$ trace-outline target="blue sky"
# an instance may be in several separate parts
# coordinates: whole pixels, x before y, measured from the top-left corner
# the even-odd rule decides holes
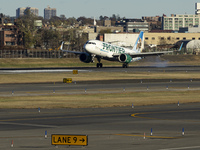
[[[110,17],[113,14],[118,14],[122,17],[131,18],[140,18],[143,16],[155,16],[157,15],[162,16],[162,14],[166,14],[168,17],[171,14],[195,14],[195,3],[200,1],[200,0],[0,0],[0,13],[11,16],[16,16],[16,9],[20,7],[34,7],[39,9],[39,16],[43,16],[44,9],[49,5],[52,8],[57,8],[57,16],[64,14],[67,18],[72,17],[76,18],[81,16],[90,17],[94,17],[98,18],[101,15]]]

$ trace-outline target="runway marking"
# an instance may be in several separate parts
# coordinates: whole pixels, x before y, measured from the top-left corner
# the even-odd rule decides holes
[[[56,127],[58,126],[45,125],[31,124],[15,123],[7,122],[0,122],[0,124],[7,124],[14,125],[27,126],[41,127],[43,127],[48,128],[46,127],[51,128]]]
[[[157,139],[179,139],[183,137],[172,137],[158,136],[145,136],[145,137]],[[125,136],[129,136],[140,137],[144,137],[144,135],[140,135],[130,134],[115,134],[113,135]]]
[[[77,118],[92,117],[98,117],[113,116],[121,116],[125,115],[129,116],[131,114],[126,113],[124,114],[111,114],[97,115],[92,115],[78,116],[67,116],[53,117],[46,117],[34,118],[28,117],[30,118],[18,119],[10,119],[0,120],[0,122],[18,121],[29,120],[38,120],[51,119],[55,119],[70,118]]]
[[[200,147],[200,146],[193,146],[189,147],[185,147],[175,148],[161,149],[159,150],[177,150],[190,149],[199,149]]]
[[[138,116],[140,115],[151,114],[166,113],[171,113],[186,112],[193,112],[200,111],[200,110],[181,110],[183,111],[179,110],[181,111],[178,110],[176,111],[170,111],[156,112],[151,112],[137,113],[131,114],[132,117],[137,118],[145,119],[158,120],[174,120],[172,119],[162,119],[158,118],[146,117]],[[194,122],[198,122],[200,121],[187,120],[186,121]]]

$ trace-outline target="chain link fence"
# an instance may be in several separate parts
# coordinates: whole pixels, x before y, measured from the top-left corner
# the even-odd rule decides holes
[[[0,50],[0,58],[75,58],[78,56],[74,54],[61,51],[55,51],[51,50],[53,51],[41,50]]]

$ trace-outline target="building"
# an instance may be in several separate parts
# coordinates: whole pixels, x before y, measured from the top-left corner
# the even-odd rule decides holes
[[[102,30],[111,30],[111,32],[116,32],[114,33],[123,32],[123,27],[115,27],[113,26],[109,27],[101,26],[97,26],[94,28],[94,32],[98,33]]]
[[[24,16],[27,9],[28,10],[29,9],[31,13],[35,15],[36,16],[40,15],[39,14],[39,12],[38,8],[27,7],[25,8],[20,8],[16,9],[16,18],[18,18]]]
[[[34,23],[35,27],[39,29],[40,28],[42,28],[43,24],[42,25],[42,20],[35,20]]]
[[[162,20],[162,30],[170,30],[179,31],[179,28],[185,28],[189,27],[198,26],[200,25],[200,3],[195,3],[195,14],[184,14],[180,15],[172,14],[171,17],[166,17],[168,16],[163,15]]]
[[[144,21],[141,19],[122,19],[124,20],[116,21],[115,25],[118,26],[123,27],[125,33],[126,32],[136,32],[145,31],[149,31],[149,23]]]
[[[0,25],[0,47],[9,46],[16,46],[23,45],[23,34],[24,33],[20,32],[19,28],[14,25],[10,24],[6,25]]]
[[[110,19],[106,19],[105,21],[104,19],[104,26],[109,27],[111,27],[111,20]]]
[[[195,13],[196,15],[200,15],[200,3],[195,3],[195,11],[196,9]]]
[[[56,8],[50,8],[48,5],[48,7],[44,9],[44,19],[48,19],[47,20],[51,19],[51,17],[56,16]]]
[[[196,26],[200,25],[200,15],[191,15],[187,14],[181,15],[176,15],[172,14],[171,17],[169,17],[163,16],[162,19],[162,30],[172,30],[177,31],[180,29],[178,28],[189,27]]]
[[[158,45],[172,45],[178,42],[178,41],[185,40],[200,40],[200,33],[165,33],[161,32],[163,33],[144,33],[144,40],[146,45],[151,45],[149,44]]]

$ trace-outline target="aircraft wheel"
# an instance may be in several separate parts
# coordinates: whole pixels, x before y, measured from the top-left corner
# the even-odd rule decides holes
[[[103,66],[103,64],[101,63],[97,63],[97,68],[102,68]]]
[[[103,64],[101,62],[99,66],[100,66],[101,69],[103,66]]]
[[[126,68],[129,66],[127,64],[122,64],[124,65],[121,67]]]

